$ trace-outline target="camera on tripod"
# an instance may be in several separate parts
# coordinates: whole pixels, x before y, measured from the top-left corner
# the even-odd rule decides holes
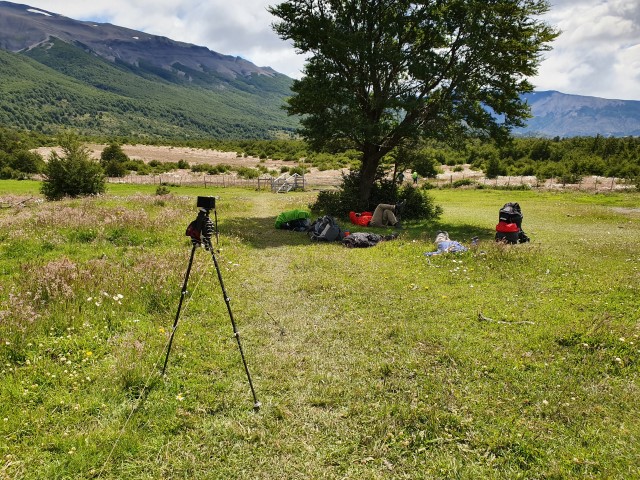
[[[200,208],[207,210],[207,211],[214,210],[216,206],[215,197],[210,197],[212,196],[207,197],[203,196],[198,196],[197,199],[197,207]]]
[[[211,250],[212,246],[211,240],[213,235],[216,234],[216,244],[218,240],[218,232],[217,217],[215,197],[198,196],[196,204],[199,210],[197,218],[192,222],[188,226],[185,234],[190,237],[194,245],[201,245],[207,250]],[[212,209],[214,213],[215,223],[211,220],[209,214]]]
[[[216,270],[222,293],[229,315],[244,367],[254,401],[254,410],[259,411],[261,404],[257,397],[243,351],[239,333],[234,319],[230,304],[230,299],[225,289],[220,269],[212,243],[212,237],[214,233],[218,243],[218,224],[215,197],[198,196],[196,204],[198,211],[197,218],[188,225],[185,235],[191,238],[192,246],[191,253],[172,330],[167,349],[162,374],[164,376],[175,333],[177,328],[183,301],[187,294],[187,285],[194,258],[196,247],[202,246],[205,250],[209,251]],[[210,211],[214,212],[215,224],[210,217]]]

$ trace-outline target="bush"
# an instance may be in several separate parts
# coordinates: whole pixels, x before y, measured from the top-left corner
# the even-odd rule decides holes
[[[465,186],[468,186],[476,184],[475,180],[469,179],[461,179],[453,182],[452,185],[453,188],[457,188]]]
[[[111,161],[115,161],[121,163],[127,162],[130,158],[125,154],[120,145],[113,143],[104,148],[101,154],[101,163],[106,163]]]
[[[297,174],[300,175],[304,175],[305,171],[306,170],[302,167],[298,166],[296,167],[292,167],[288,169],[288,173],[291,175]]]
[[[63,152],[63,156],[59,156],[56,152],[52,152],[44,171],[45,179],[41,186],[41,191],[47,200],[58,200],[66,196],[73,197],[103,193],[105,189],[105,178],[103,170],[99,163],[90,158],[89,150],[72,134],[68,134],[61,137],[60,142]]]
[[[245,167],[238,167],[237,172],[238,176],[242,178],[251,179],[258,178],[260,175],[260,171],[253,168]]]
[[[20,150],[13,153],[12,157],[9,161],[9,166],[18,171],[29,174],[33,174],[42,172],[45,166],[45,163],[41,155],[27,150]]]
[[[359,172],[351,172],[344,176],[338,191],[321,191],[318,195],[316,202],[309,207],[312,211],[344,218],[348,217],[349,211],[373,211],[379,203],[396,203],[402,200],[406,201],[402,219],[425,220],[438,218],[442,212],[441,207],[436,205],[431,197],[424,191],[409,185],[399,188],[393,182],[382,177],[382,172],[378,174],[378,179],[373,186],[368,204],[363,206],[359,199]]]
[[[105,174],[110,177],[122,177],[126,176],[127,172],[128,172],[126,168],[125,164],[117,161],[109,161],[102,164]]]

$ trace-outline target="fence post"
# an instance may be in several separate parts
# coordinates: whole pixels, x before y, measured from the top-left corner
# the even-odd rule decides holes
[[[610,190],[613,191],[615,183],[615,177],[612,177],[612,181]]]

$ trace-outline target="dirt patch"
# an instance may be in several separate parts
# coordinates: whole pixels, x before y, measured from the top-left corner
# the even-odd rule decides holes
[[[612,210],[617,213],[625,215],[634,216],[640,216],[640,208],[635,208],[617,207],[613,207]]]

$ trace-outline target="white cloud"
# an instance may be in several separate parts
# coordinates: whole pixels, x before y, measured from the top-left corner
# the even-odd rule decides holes
[[[282,41],[270,28],[275,19],[267,10],[268,6],[277,4],[280,0],[170,0],[25,0],[30,6],[79,19],[110,23],[207,47],[219,53],[243,57],[259,66],[269,66],[292,77],[299,78],[304,61],[287,42]],[[609,98],[640,99],[640,2],[636,0],[551,0],[551,10],[545,17],[546,21],[562,30],[551,51],[546,53],[538,74],[532,81],[537,89],[552,89],[567,93],[598,96]]]
[[[638,64],[640,60],[640,4],[635,0],[562,0],[553,2],[552,9],[544,18],[563,32],[553,43],[553,51],[546,54],[546,59],[541,65],[538,76],[532,80],[536,88],[557,90],[568,93],[605,97],[640,100],[640,74]]]

